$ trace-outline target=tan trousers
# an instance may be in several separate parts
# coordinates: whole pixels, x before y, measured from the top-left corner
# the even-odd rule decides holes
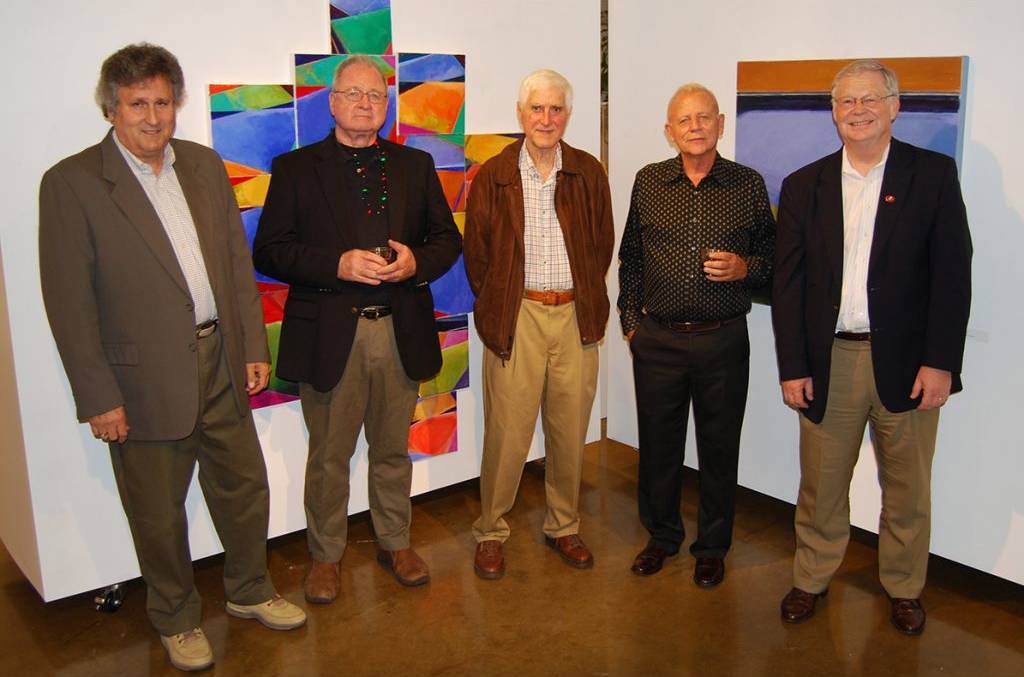
[[[308,547],[313,558],[323,562],[338,562],[346,548],[350,465],[361,427],[365,427],[369,460],[368,494],[371,517],[379,545],[386,550],[399,550],[409,547],[409,529],[411,518],[410,494],[412,467],[408,452],[409,429],[420,385],[406,375],[399,356],[391,316],[374,320],[360,319],[342,378],[330,392],[319,392],[307,383],[300,384],[300,400],[309,435],[309,447],[305,483],[305,505]]]
[[[199,482],[214,525],[224,549],[224,584],[227,600],[240,604],[258,604],[276,594],[266,570],[266,548],[269,508],[269,495],[265,464],[251,414],[239,418],[219,331],[198,341],[200,402],[196,428],[186,439],[170,441],[129,441],[109,445],[114,475],[128,520],[147,593],[147,616],[159,634],[169,636],[198,627],[201,619],[201,602],[193,580],[193,567],[189,546],[185,502],[197,461],[199,466]],[[131,421],[130,402],[126,410]]]
[[[511,356],[506,362],[489,350],[485,350],[483,362],[484,418],[485,427],[480,481],[482,514],[472,527],[477,541],[508,539],[510,530],[504,516],[512,509],[533,436],[539,408],[542,416],[547,461],[545,472],[547,511],[543,528],[545,535],[554,538],[577,533],[579,529],[578,503],[584,443],[597,382],[598,349],[596,344],[582,346],[573,303],[551,306],[524,299],[518,316]]]
[[[797,548],[794,561],[794,586],[813,594],[825,590],[842,561],[849,538],[849,488],[862,441],[865,423],[869,425],[882,493],[882,509],[879,521],[879,578],[890,597],[918,598],[926,580],[930,533],[930,480],[939,414],[937,409],[891,413],[881,404],[874,384],[870,343],[835,339],[832,350],[832,367],[825,418],[817,425],[800,416],[801,483],[795,518]]]

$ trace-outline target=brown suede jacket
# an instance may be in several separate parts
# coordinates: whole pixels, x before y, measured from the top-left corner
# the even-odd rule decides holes
[[[485,346],[504,359],[510,358],[517,317],[524,293],[525,223],[521,176],[518,163],[523,140],[506,147],[500,154],[484,163],[471,185],[464,236],[464,259],[469,283],[476,297],[474,310],[476,328]],[[609,304],[605,278],[614,250],[614,234],[609,184],[605,170],[596,158],[561,141],[562,169],[557,175],[555,207],[564,238],[575,288],[575,308],[582,344],[593,344],[603,338],[609,314]]]

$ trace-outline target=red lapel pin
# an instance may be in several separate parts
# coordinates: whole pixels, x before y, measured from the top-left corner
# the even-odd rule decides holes
[[[891,204],[895,202],[895,196],[890,194],[888,194],[884,196],[884,202],[888,204]]]

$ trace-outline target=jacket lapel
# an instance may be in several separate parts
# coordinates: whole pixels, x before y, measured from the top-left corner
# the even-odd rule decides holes
[[[316,152],[317,159],[314,168],[330,212],[330,217],[336,228],[339,243],[345,251],[354,247],[356,240],[346,216],[346,207],[347,191],[345,187],[348,180],[344,163],[331,148],[333,132],[333,128],[328,136],[320,142]]]
[[[842,168],[842,151],[841,149],[826,159],[819,177],[816,202],[817,216],[816,222],[821,224],[823,231],[822,236],[837,290],[842,286],[844,234],[844,221],[841,174]]]
[[[113,130],[111,130],[101,144],[104,179],[111,184],[110,197],[126,217],[127,222],[136,229],[151,251],[156,259],[183,291],[188,294],[188,287],[168,237],[158,216],[143,188],[133,173],[112,138]]]
[[[913,158],[911,150],[905,145],[895,139],[892,139],[883,177],[875,223],[869,265],[869,279],[877,257],[877,253],[883,251],[896,226],[897,217],[906,201],[913,175]]]

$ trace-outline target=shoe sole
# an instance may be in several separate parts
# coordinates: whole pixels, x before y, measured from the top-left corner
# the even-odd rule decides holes
[[[264,626],[274,630],[290,630],[300,627],[305,624],[307,619],[304,617],[300,620],[287,623],[276,623],[266,619],[258,613],[253,611],[243,610],[233,606],[231,603],[226,603],[226,610],[228,614],[241,619],[251,619],[259,621]]]
[[[494,571],[488,571],[481,568],[474,564],[474,573],[480,578],[487,580],[497,580],[503,577],[505,573],[504,565],[500,570]]]
[[[924,621],[918,630],[908,630],[896,624],[896,623],[890,616],[890,621],[893,626],[900,632],[905,635],[910,636],[918,636],[922,635],[925,627]]]
[[[716,580],[712,581],[705,581],[698,579],[695,575],[693,578],[694,583],[699,587],[703,589],[711,589],[716,587],[723,583],[725,578],[725,574],[723,571],[722,577]]]
[[[315,597],[304,593],[304,598],[308,603],[321,605],[325,605],[332,604],[336,600],[337,596],[331,597]]]
[[[189,672],[205,670],[213,666],[214,664],[214,659],[212,654],[208,662],[201,664],[190,664],[180,663],[174,659],[167,644],[161,638],[161,642],[168,654],[168,658],[173,667],[179,670]]]
[[[569,558],[559,549],[555,540],[545,536],[545,542],[547,546],[554,550],[565,563],[574,568],[581,569],[589,569],[594,567],[594,559],[592,555],[589,560],[582,562]]]
[[[416,587],[424,585],[430,581],[430,575],[428,574],[416,579],[407,579],[400,577],[391,564],[390,557],[382,552],[378,552],[377,557],[378,563],[386,570],[391,573],[398,582],[404,586],[409,587]]]
[[[654,575],[658,573],[662,570],[663,566],[660,566],[656,569],[652,571],[640,571],[635,568],[635,566],[630,566],[630,572],[637,576],[645,577]],[[678,556],[678,552],[673,554],[665,556],[664,561],[672,559]]]
[[[796,618],[791,618],[784,615],[780,615],[782,621],[793,625],[802,623],[808,620],[814,616],[817,610],[817,603],[823,601],[828,593],[827,589],[823,592],[818,594],[818,598],[815,608],[807,615]]]

